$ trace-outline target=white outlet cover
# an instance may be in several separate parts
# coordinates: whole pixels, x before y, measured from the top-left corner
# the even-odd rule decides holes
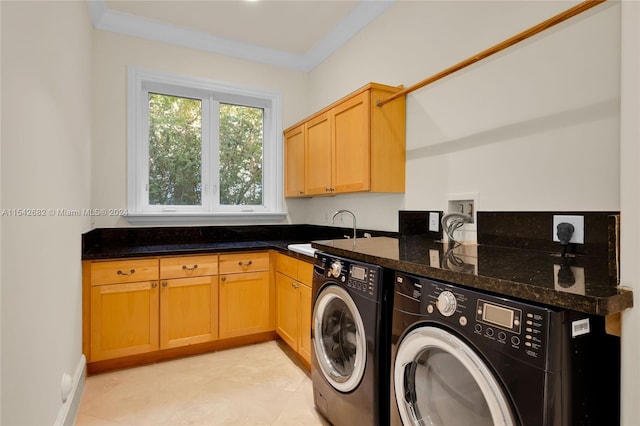
[[[569,242],[577,244],[584,244],[584,216],[574,215],[553,215],[553,241],[556,242],[560,242],[560,241],[557,235],[557,228],[558,224],[565,222],[566,223],[571,223],[574,227],[574,232]]]
[[[429,212],[429,225],[428,227],[429,231],[434,232],[439,232],[439,222],[440,222],[439,218],[439,214],[436,212]]]

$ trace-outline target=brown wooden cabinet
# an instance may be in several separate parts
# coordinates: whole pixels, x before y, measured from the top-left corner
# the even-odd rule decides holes
[[[304,125],[301,125],[284,133],[285,170],[287,170],[285,184],[285,197],[297,197],[305,195],[305,144],[304,133],[305,129]]]
[[[185,256],[160,258],[160,348],[165,349],[212,341],[218,339],[218,255],[208,255],[204,256]]]
[[[276,294],[272,251],[232,253],[144,258],[83,261],[83,352],[86,356],[90,373],[104,371],[213,350],[275,339]]]
[[[158,259],[138,259],[136,260],[94,262],[89,264],[90,290],[90,319],[89,323],[90,343],[87,356],[90,362],[144,353],[159,349],[159,316]]]
[[[243,336],[273,330],[271,318],[271,309],[270,256],[269,252],[256,252],[244,253],[220,255],[220,288],[219,313],[220,338],[225,338]]]
[[[304,124],[305,130],[305,195],[324,195],[333,193],[333,144],[331,138],[331,120],[329,112],[326,112],[311,119]],[[285,175],[288,175],[288,170],[285,170]]]
[[[276,257],[277,314],[276,333],[309,364],[311,360],[311,334],[312,276],[313,264],[278,253]]]
[[[401,97],[382,106],[377,106],[377,102],[401,90],[403,88],[370,83],[303,121],[285,130],[285,140],[299,143],[302,136],[304,140],[304,194],[300,194],[299,185],[297,191],[284,191],[287,197],[322,195],[330,195],[355,192],[405,192],[405,129],[406,125],[405,98]],[[294,163],[288,157],[285,168],[285,182],[289,185],[299,180],[301,174],[299,161]],[[304,127],[304,134],[299,133]]]

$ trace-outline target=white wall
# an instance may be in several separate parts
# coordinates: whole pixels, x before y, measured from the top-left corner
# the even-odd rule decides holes
[[[640,358],[640,310],[638,306],[638,294],[640,290],[640,265],[638,261],[640,254],[640,124],[640,114],[640,2],[622,2],[622,43],[621,156],[621,284],[634,290],[636,307],[623,313],[622,332],[622,425],[635,425],[640,423],[640,390],[637,385],[640,381],[640,370],[637,365]]]
[[[407,186],[405,195],[357,195],[289,201],[292,222],[326,223],[326,212],[347,207],[357,213],[359,226],[376,229],[397,230],[397,211],[401,209],[447,209],[447,193],[479,193],[477,210],[620,210],[619,190],[620,4],[608,2],[537,36],[407,96]],[[375,21],[313,71],[310,76],[312,109],[319,109],[370,81],[409,86],[430,76],[570,7],[575,2],[433,2],[398,1]]]
[[[49,209],[80,209],[90,207],[91,71],[91,28],[86,2],[1,2],[2,105],[1,202],[3,209],[44,209],[48,214],[43,217],[2,217],[1,326],[2,344],[1,351],[1,425],[37,425],[54,424],[67,404],[62,404],[61,385],[63,373],[74,375],[83,365],[81,341],[81,233],[89,229],[89,219],[81,217],[63,217],[50,213]]]
[[[126,79],[128,66],[134,66],[183,75],[231,83],[280,92],[283,100],[283,123],[294,122],[303,118],[307,107],[308,75],[304,73],[183,48],[102,31],[94,31],[94,41],[93,94],[94,98],[93,117],[93,189],[93,208],[122,209],[127,208],[126,107]],[[95,227],[130,226],[125,219],[113,217],[96,217]]]

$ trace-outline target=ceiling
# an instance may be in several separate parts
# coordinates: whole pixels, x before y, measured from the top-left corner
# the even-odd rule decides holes
[[[88,0],[93,24],[95,28],[240,58],[302,71],[310,71],[388,8],[395,0],[162,0]]]

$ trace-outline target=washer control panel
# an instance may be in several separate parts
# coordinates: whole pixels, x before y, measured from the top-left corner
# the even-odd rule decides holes
[[[443,282],[396,272],[394,303],[395,309],[401,306],[402,312],[423,316],[426,321],[433,321],[447,326],[479,346],[503,352],[535,364],[542,365],[546,362],[547,343],[549,339],[549,329],[551,310],[547,308],[509,299]]]
[[[356,293],[375,298],[378,294],[380,284],[381,272],[381,268],[376,265],[372,265],[347,259],[327,255],[323,253],[316,253],[315,258],[315,268],[316,274],[320,273],[326,279],[337,281],[344,284],[348,288],[355,290]]]

